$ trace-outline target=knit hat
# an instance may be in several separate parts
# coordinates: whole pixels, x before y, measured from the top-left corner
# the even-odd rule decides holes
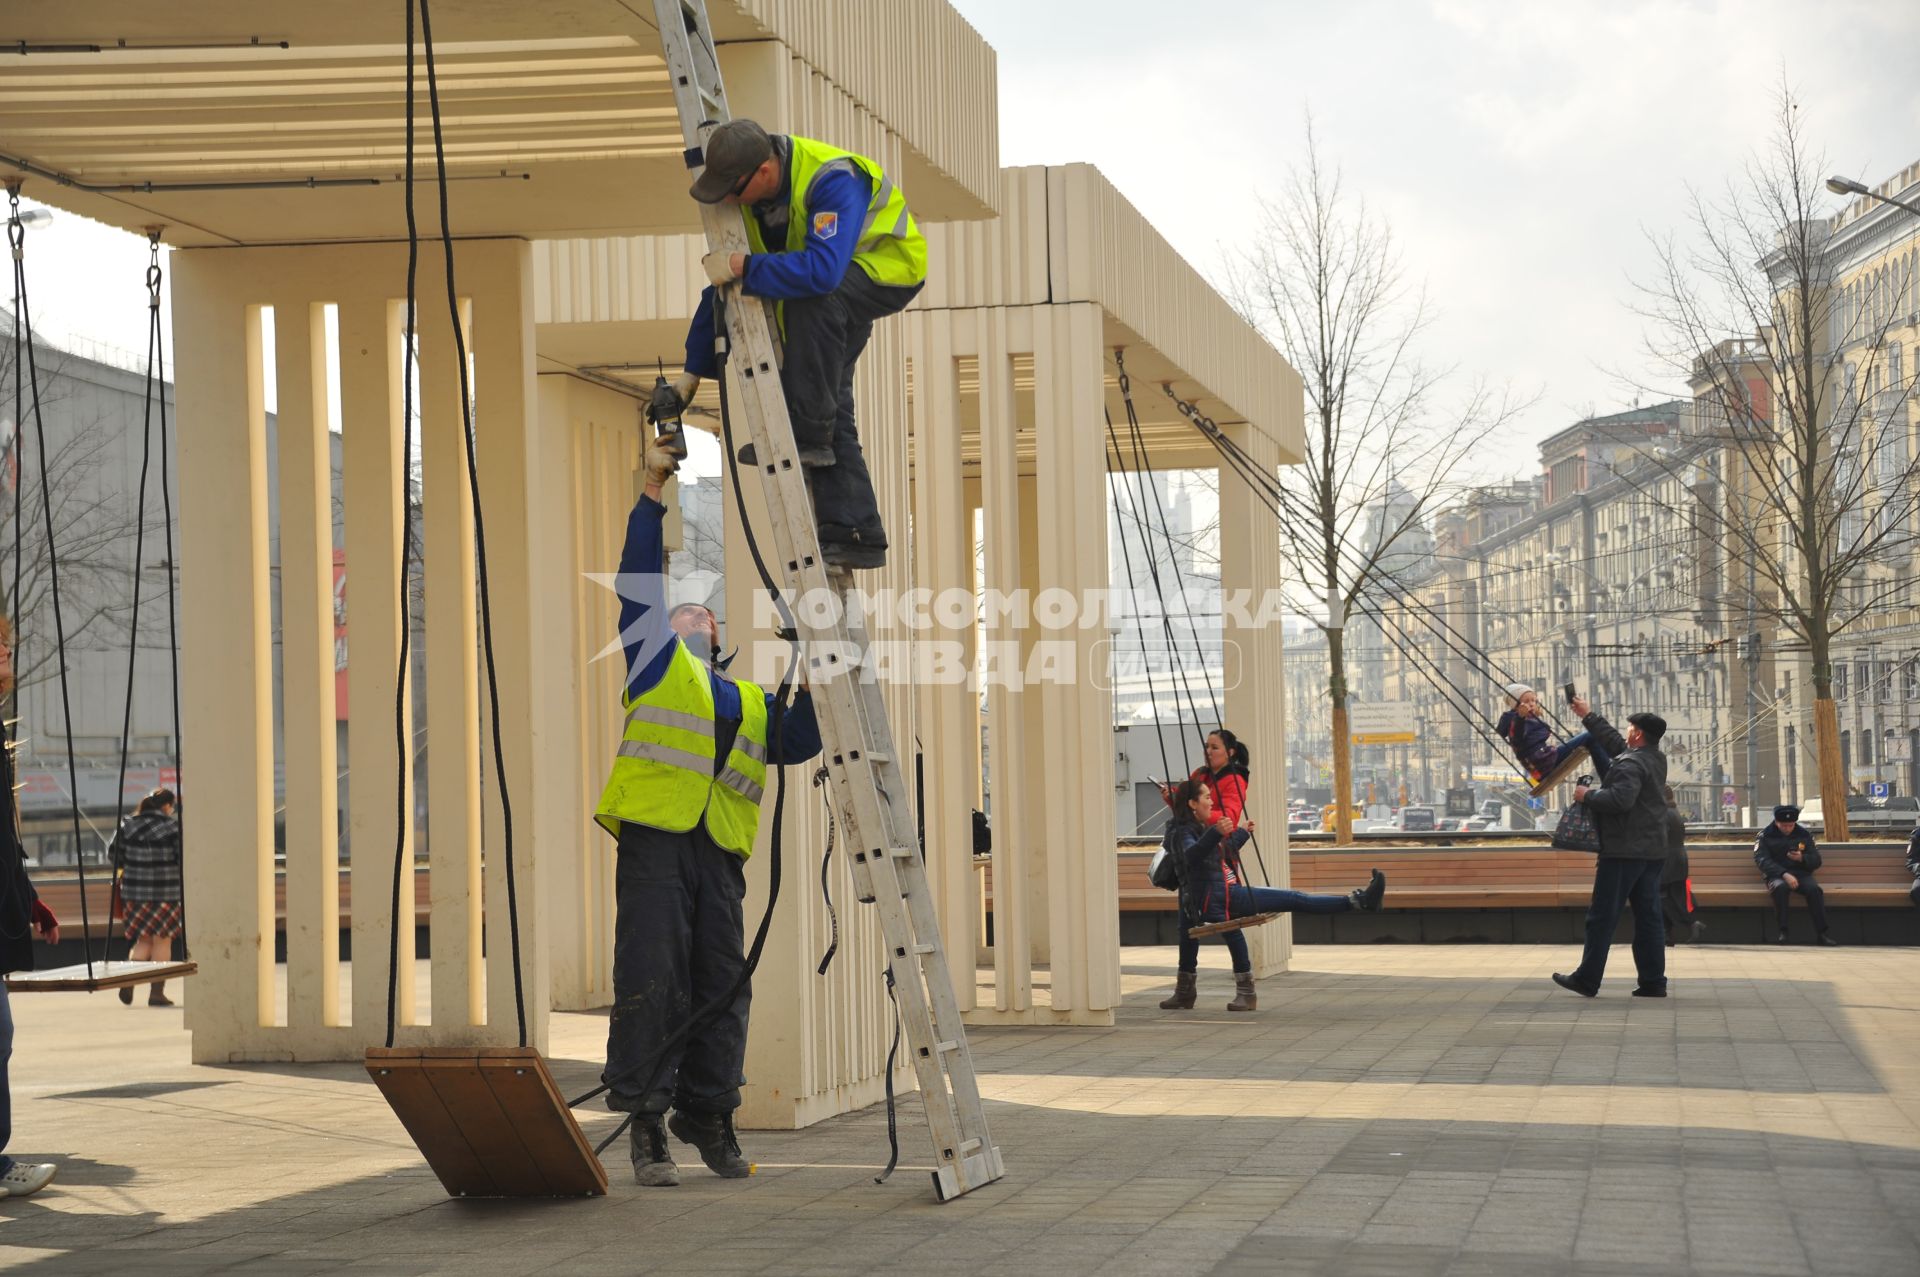
[[[1522,697],[1536,691],[1530,686],[1521,682],[1511,682],[1505,685],[1505,690],[1510,700],[1516,705]]]

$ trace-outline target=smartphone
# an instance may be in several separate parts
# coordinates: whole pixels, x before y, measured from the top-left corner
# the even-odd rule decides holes
[[[1566,701],[1569,706],[1573,704],[1577,696],[1575,684],[1570,682],[1563,686],[1563,690]]]

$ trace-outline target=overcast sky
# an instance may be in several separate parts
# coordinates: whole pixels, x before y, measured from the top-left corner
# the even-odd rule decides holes
[[[1094,162],[1191,262],[1212,278],[1257,225],[1259,195],[1276,192],[1301,149],[1303,111],[1314,111],[1325,157],[1342,167],[1346,187],[1390,222],[1411,278],[1427,285],[1439,315],[1424,349],[1427,359],[1541,395],[1522,430],[1530,443],[1592,410],[1623,406],[1632,394],[1613,373],[1656,378],[1641,352],[1642,324],[1628,309],[1632,280],[1648,275],[1647,235],[1684,225],[1688,184],[1721,185],[1766,138],[1782,72],[1797,90],[1809,136],[1837,170],[1875,184],[1920,157],[1920,4],[1785,0],[1624,2],[1199,0],[952,0],[999,54],[1002,163]],[[83,334],[135,352],[145,348],[144,241],[63,214],[29,239],[30,286],[40,330],[57,339]]]
[[[1531,443],[1587,413],[1625,406],[1632,394],[1613,370],[1650,381],[1660,375],[1642,353],[1643,326],[1626,305],[1651,264],[1646,235],[1684,226],[1689,186],[1719,187],[1766,138],[1782,73],[1797,91],[1807,132],[1829,168],[1877,184],[1920,157],[1920,4],[1753,0],[1723,3],[1442,0],[1256,0],[951,0],[999,54],[1001,162],[1006,165],[1087,161],[1096,164],[1191,263],[1216,280],[1234,248],[1257,229],[1260,195],[1279,193],[1287,168],[1302,156],[1302,114],[1312,109],[1324,158],[1340,165],[1345,187],[1389,221],[1411,278],[1425,282],[1440,314],[1425,345],[1428,360],[1541,394],[1522,431]]]

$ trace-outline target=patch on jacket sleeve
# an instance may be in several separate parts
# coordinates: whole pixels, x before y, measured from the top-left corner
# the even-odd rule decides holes
[[[812,232],[818,239],[831,239],[837,234],[838,212],[830,211],[815,213],[812,222]]]

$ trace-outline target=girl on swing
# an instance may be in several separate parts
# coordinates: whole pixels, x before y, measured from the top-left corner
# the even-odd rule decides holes
[[[1261,913],[1378,911],[1384,898],[1385,876],[1375,868],[1367,886],[1343,895],[1305,893],[1288,889],[1252,886],[1242,881],[1236,853],[1254,832],[1251,820],[1236,829],[1223,817],[1216,817],[1212,788],[1204,779],[1190,778],[1172,789],[1173,815],[1162,840],[1180,880],[1180,949],[1175,992],[1159,1006],[1167,1010],[1191,1009],[1196,1001],[1199,940],[1188,936],[1190,927]],[[1237,994],[1225,1009],[1239,1013],[1257,1010],[1256,984],[1244,935],[1237,929],[1220,935],[1231,956]]]
[[[1585,749],[1597,773],[1604,776],[1611,762],[1588,731],[1582,731],[1556,747],[1542,715],[1542,709],[1536,691],[1524,683],[1512,682],[1505,689],[1510,706],[1498,720],[1497,731],[1509,745],[1519,763],[1526,771],[1536,791],[1546,782],[1555,778],[1556,771],[1576,753]]]

